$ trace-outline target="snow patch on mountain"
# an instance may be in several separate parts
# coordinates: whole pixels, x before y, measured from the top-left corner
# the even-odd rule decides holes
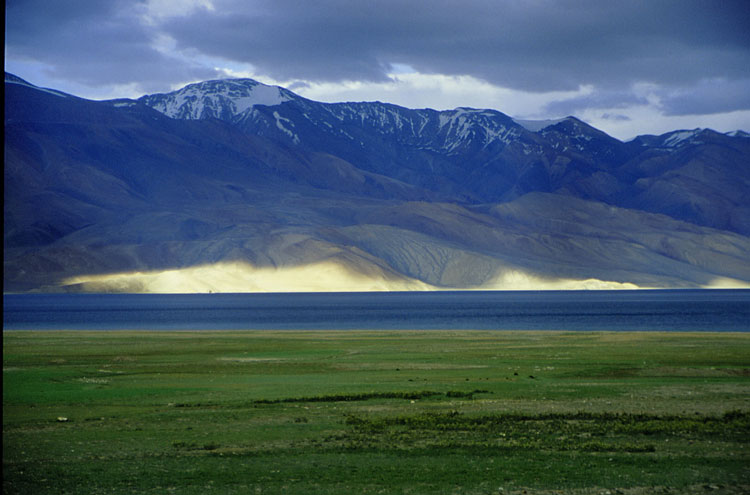
[[[677,131],[667,134],[668,137],[665,138],[662,144],[665,147],[674,148],[689,140],[690,140],[700,133],[703,129],[697,128],[692,130],[683,130]]]
[[[447,134],[452,138],[449,143],[446,143],[446,151],[452,152],[471,136],[474,126],[473,120],[467,117],[468,112],[467,109],[459,108],[448,114],[441,114],[439,120],[439,128],[441,129],[448,125]]]
[[[484,111],[465,107],[460,107],[453,110],[441,112],[439,116],[439,128],[441,129],[447,125],[449,125],[449,132],[454,125],[462,129],[458,134],[464,134],[466,125],[470,122],[468,115],[481,113]]]
[[[294,126],[293,122],[289,119],[282,117],[277,111],[273,111],[273,115],[276,121],[276,127],[283,132],[289,136],[295,144],[299,144],[300,140],[296,133],[286,127],[284,121],[292,126]]]
[[[233,100],[236,107],[236,113],[240,113],[256,105],[274,106],[289,100],[289,98],[281,92],[281,88],[273,86],[269,86],[258,83],[253,89],[249,96],[237,98]]]
[[[474,141],[486,148],[494,143],[500,142],[507,144],[518,139],[521,134],[520,128],[508,123],[504,115],[495,111],[460,107],[453,110],[440,112],[438,116],[438,130],[444,132],[445,142],[441,149],[449,153],[454,152],[462,146]]]

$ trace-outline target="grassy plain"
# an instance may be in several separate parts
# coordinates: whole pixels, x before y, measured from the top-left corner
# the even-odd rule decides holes
[[[46,332],[11,331],[3,333],[3,494],[246,493],[324,494],[380,493],[481,494],[499,493],[613,493],[750,493],[750,334],[499,332]]]

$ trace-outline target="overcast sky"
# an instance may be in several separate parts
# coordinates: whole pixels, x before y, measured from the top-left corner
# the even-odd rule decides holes
[[[147,93],[171,91],[196,80],[248,76],[266,83],[286,86],[301,95],[319,101],[385,101],[413,108],[451,109],[460,106],[496,109],[518,118],[543,119],[575,115],[620,139],[683,128],[708,127],[721,131],[750,128],[750,0],[217,0],[6,0],[5,69],[40,86],[51,87],[87,98],[137,97]]]

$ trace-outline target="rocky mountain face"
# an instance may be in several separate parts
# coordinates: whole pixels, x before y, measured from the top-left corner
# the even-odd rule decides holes
[[[412,185],[439,193],[444,200],[474,203],[508,201],[530,192],[553,192],[671,216],[697,224],[750,235],[749,214],[741,192],[750,188],[750,169],[747,165],[750,148],[747,133],[720,134],[707,129],[676,131],[659,136],[641,136],[626,144],[572,117],[547,123],[520,123],[497,111],[460,108],[451,111],[415,110],[378,102],[325,104],[307,100],[281,88],[266,86],[247,79],[198,83],[169,94],[144,96],[139,101],[173,118],[184,119],[218,118],[233,124],[248,134],[263,136],[297,149],[328,153],[342,158],[363,170],[385,175]],[[672,186],[682,190],[679,194],[669,193]]]
[[[327,280],[319,289],[527,288],[555,282],[588,280],[596,286],[690,287],[750,281],[750,138],[745,132],[722,134],[709,130],[678,131],[621,142],[573,117],[549,122],[519,122],[497,111],[460,108],[451,111],[415,110],[378,102],[325,104],[308,100],[286,90],[247,79],[201,82],[171,93],[148,95],[137,100],[91,101],[41,88],[6,73],[4,290],[153,290],[153,274],[211,266],[222,267],[215,276],[193,271],[192,290],[265,290],[269,279],[286,280],[288,290],[311,286],[294,282],[305,276]],[[347,284],[337,285],[321,274],[331,269]]]

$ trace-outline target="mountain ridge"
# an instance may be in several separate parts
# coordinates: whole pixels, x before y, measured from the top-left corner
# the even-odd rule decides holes
[[[696,287],[750,282],[749,170],[750,140],[740,132],[733,136],[702,130],[689,135],[670,133],[621,142],[570,116],[531,132],[500,111],[478,109],[414,110],[383,103],[322,104],[273,87],[258,99],[231,84],[244,106],[211,96],[197,113],[200,95],[194,91],[171,107],[181,118],[172,118],[155,109],[169,94],[95,102],[13,81],[6,82],[4,290],[163,290],[167,279],[195,290],[235,290],[244,283],[249,290],[271,290],[270,279],[285,280],[289,289],[310,290],[311,284],[295,286],[295,277],[328,279],[320,290],[398,290],[456,288],[571,287],[554,281],[586,281],[597,287]],[[323,273],[335,273],[350,285],[336,285]],[[176,279],[175,270],[191,274]],[[206,275],[212,266],[219,275]]]
[[[284,101],[273,106],[259,105],[234,122],[247,133],[264,136],[281,143],[341,157],[361,169],[395,178],[411,185],[443,194],[446,199],[478,203],[510,200],[529,192],[540,190],[572,194],[619,206],[633,207],[657,213],[667,211],[665,205],[654,204],[649,193],[641,190],[649,174],[634,164],[647,154],[660,152],[663,156],[690,146],[698,135],[715,132],[707,129],[691,131],[673,131],[657,137],[641,136],[629,142],[622,142],[574,117],[559,119],[534,132],[527,130],[510,117],[496,110],[461,107],[453,110],[412,109],[378,102],[340,103],[318,103],[288,92]],[[728,220],[719,225],[710,215],[689,207],[698,200],[689,200],[667,207],[670,214],[684,220],[750,234],[741,222]],[[640,204],[629,200],[634,195],[644,198]],[[717,133],[711,140],[715,142],[719,135],[731,139],[730,135]],[[215,88],[217,81],[212,82],[200,84]],[[748,180],[747,170],[743,170],[742,181]],[[429,171],[433,176],[427,179],[424,171]],[[732,163],[724,163],[723,167],[732,168]],[[748,153],[747,141],[742,153]],[[244,79],[250,85],[258,82]],[[735,131],[737,137],[745,136]]]

